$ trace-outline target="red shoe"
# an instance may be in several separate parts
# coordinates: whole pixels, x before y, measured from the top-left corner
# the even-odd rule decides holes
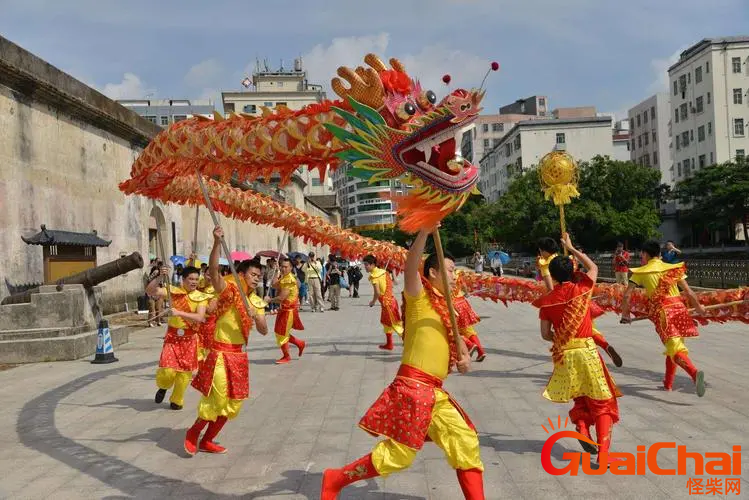
[[[291,356],[290,358],[288,343],[286,343],[282,345],[281,344],[280,348],[283,354],[283,356],[274,363],[278,364],[285,364],[290,362],[291,360]]]
[[[298,356],[301,357],[306,346],[306,342],[305,341],[294,338],[293,339],[295,344],[298,349]]]
[[[206,441],[204,438],[200,443],[199,451],[204,452],[218,454],[223,454],[227,451],[225,447],[219,445],[212,441]]]
[[[208,423],[208,421],[200,419],[197,419],[195,423],[187,431],[184,443],[184,447],[185,451],[188,455],[193,456],[197,453],[198,449],[198,440],[203,429]]]
[[[394,348],[392,336],[392,333],[387,333],[386,336],[386,343],[378,346],[380,349],[392,351]]]
[[[485,500],[483,484],[483,473],[478,469],[472,469],[468,470],[456,470],[460,485],[466,500]]]
[[[471,338],[472,343],[476,346],[476,349],[478,354],[476,360],[478,362],[482,362],[486,359],[486,354],[477,335],[473,335]]]
[[[340,469],[326,469],[323,474],[320,497],[320,500],[336,500],[338,495],[343,488],[357,481],[379,476],[379,474],[372,463],[371,453]]]
[[[286,364],[290,362],[292,358],[285,356],[275,361],[275,364]]]

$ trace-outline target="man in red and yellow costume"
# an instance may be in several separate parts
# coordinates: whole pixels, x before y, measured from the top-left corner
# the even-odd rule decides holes
[[[453,296],[453,302],[455,309],[459,328],[470,354],[477,353],[476,362],[483,362],[487,356],[484,350],[474,326],[480,322],[480,318],[475,312],[467,299],[465,291],[461,283],[461,274],[456,272],[457,277],[455,290]]]
[[[644,288],[649,301],[648,317],[654,324],[657,332],[666,349],[666,369],[663,384],[665,390],[671,390],[678,366],[684,369],[695,383],[697,395],[701,397],[705,394],[704,372],[697,370],[688,355],[688,351],[683,338],[697,337],[698,333],[696,325],[680,296],[679,287],[685,292],[689,301],[697,314],[704,314],[705,310],[686,281],[686,267],[684,263],[666,264],[660,259],[660,243],[656,241],[648,241],[642,245],[641,256],[644,266],[631,269],[630,284],[625,293],[622,308],[622,323],[630,322],[630,303],[632,291],[638,286]]]
[[[171,296],[171,316],[168,320],[168,324],[156,375],[157,391],[154,399],[157,404],[163,401],[167,391],[171,388],[170,407],[174,410],[182,410],[184,403],[184,395],[193,373],[198,367],[198,337],[200,326],[205,320],[206,307],[209,296],[198,290],[199,270],[193,267],[185,267],[182,274],[182,287],[168,285]],[[160,276],[147,284],[146,293],[154,299],[167,299],[167,289],[159,286],[158,282],[164,276],[168,276],[168,268],[162,267]]]
[[[393,293],[393,283],[390,274],[384,269],[378,268],[376,258],[372,255],[367,255],[363,260],[365,269],[369,274],[369,280],[373,286],[374,298],[370,301],[369,306],[372,307],[379,301],[381,305],[380,323],[382,324],[386,339],[386,343],[379,346],[380,349],[387,350],[393,350],[393,332],[403,337],[403,326],[397,301]]]
[[[599,270],[590,258],[573,247],[568,234],[564,234],[562,242],[573,257],[579,259],[587,269],[587,273],[577,272],[571,258],[559,255],[549,261],[549,269],[554,286],[551,292],[536,300],[533,305],[539,308],[540,327],[542,339],[552,342],[551,348],[554,370],[542,396],[554,402],[564,403],[574,400],[574,405],[569,414],[579,433],[590,439],[590,427],[595,425],[598,450],[588,443],[581,441],[584,449],[591,453],[599,452],[599,464],[606,466],[612,461],[607,458],[611,443],[612,426],[619,421],[617,398],[621,395],[598,352],[594,341],[590,305],[592,292]]]
[[[537,261],[537,267],[544,283],[550,292],[553,288],[553,283],[551,275],[549,271],[549,264],[558,254],[559,248],[556,242],[551,238],[545,237],[538,240],[539,255]],[[604,350],[612,360],[615,366],[620,367],[623,365],[622,359],[614,347],[609,344],[603,334],[596,328],[594,322],[592,329],[593,333],[592,337],[597,346]],[[592,318],[594,319],[603,314],[604,311],[594,303],[591,303]]]
[[[371,453],[340,469],[329,469],[324,471],[320,500],[334,500],[342,489],[353,482],[379,476],[385,476],[409,467],[426,440],[430,440],[442,448],[451,467],[457,470],[458,479],[465,497],[470,500],[483,500],[483,466],[480,456],[478,436],[473,425],[459,405],[441,387],[452,365],[463,374],[470,368],[470,357],[464,342],[460,340],[456,346],[452,332],[440,274],[440,266],[446,266],[450,280],[449,291],[454,285],[454,261],[447,257],[441,264],[435,255],[425,261],[423,279],[419,272],[421,257],[430,230],[421,230],[410,249],[406,260],[404,293],[406,304],[404,347],[401,364],[396,378],[361,419],[359,426],[372,435],[386,438],[375,446]]]
[[[299,358],[302,356],[306,343],[291,334],[291,330],[304,330],[299,313],[299,289],[297,283],[297,278],[289,259],[284,257],[280,262],[281,276],[273,286],[277,289],[275,298],[265,297],[267,303],[277,303],[281,305],[275,324],[274,330],[276,337],[276,341],[282,352],[282,357],[276,361],[276,364],[290,363],[289,343],[297,346]]]
[[[227,421],[234,418],[239,414],[243,401],[249,397],[249,366],[247,354],[241,350],[247,342],[254,320],[258,332],[265,336],[267,332],[263,301],[253,293],[262,276],[262,267],[259,261],[242,261],[237,268],[241,284],[220,276],[218,263],[223,230],[219,225],[214,230],[214,244],[209,260],[209,272],[218,301],[216,307],[216,327],[206,359],[201,363],[199,371],[191,385],[202,394],[198,406],[198,418],[185,434],[184,449],[190,455],[194,455],[198,450],[210,453],[225,453],[226,449],[213,441]],[[244,306],[238,286],[242,286],[250,303],[250,313]],[[201,440],[200,435],[207,425],[207,429]]]

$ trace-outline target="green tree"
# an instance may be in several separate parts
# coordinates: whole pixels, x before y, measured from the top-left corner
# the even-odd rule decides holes
[[[743,157],[733,162],[727,162],[698,170],[693,176],[678,183],[673,193],[674,198],[685,204],[691,204],[688,214],[689,219],[696,223],[713,230],[724,228],[727,224],[731,226],[731,234],[736,222],[744,222],[743,229],[745,244],[749,245],[749,229],[746,223],[746,217],[749,213],[749,160]]]
[[[664,190],[660,183],[660,174],[658,170],[633,163],[613,160],[607,157],[596,156],[592,161],[580,163],[578,189],[581,195],[565,207],[567,229],[585,250],[610,249],[619,241],[627,240],[633,245],[656,235],[660,220],[656,204],[663,199]],[[546,201],[541,191],[537,170],[533,168],[515,179],[505,194],[495,203],[489,207],[492,232],[491,236],[498,240],[514,243],[518,247],[534,253],[536,240],[543,236],[556,236],[560,233],[559,210],[551,201]]]

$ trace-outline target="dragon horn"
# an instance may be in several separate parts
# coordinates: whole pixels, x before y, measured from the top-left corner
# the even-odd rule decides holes
[[[377,55],[370,53],[365,56],[364,61],[366,63],[379,73],[380,72],[387,70],[387,68],[381,59]]]
[[[403,65],[397,58],[391,58],[389,61],[394,70],[398,71],[399,72],[406,73],[405,67]]]

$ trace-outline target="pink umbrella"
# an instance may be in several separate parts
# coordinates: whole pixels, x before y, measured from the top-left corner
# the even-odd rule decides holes
[[[233,251],[235,252],[231,252],[230,256],[232,261],[237,261],[250,260],[252,257],[249,253],[241,251]]]

